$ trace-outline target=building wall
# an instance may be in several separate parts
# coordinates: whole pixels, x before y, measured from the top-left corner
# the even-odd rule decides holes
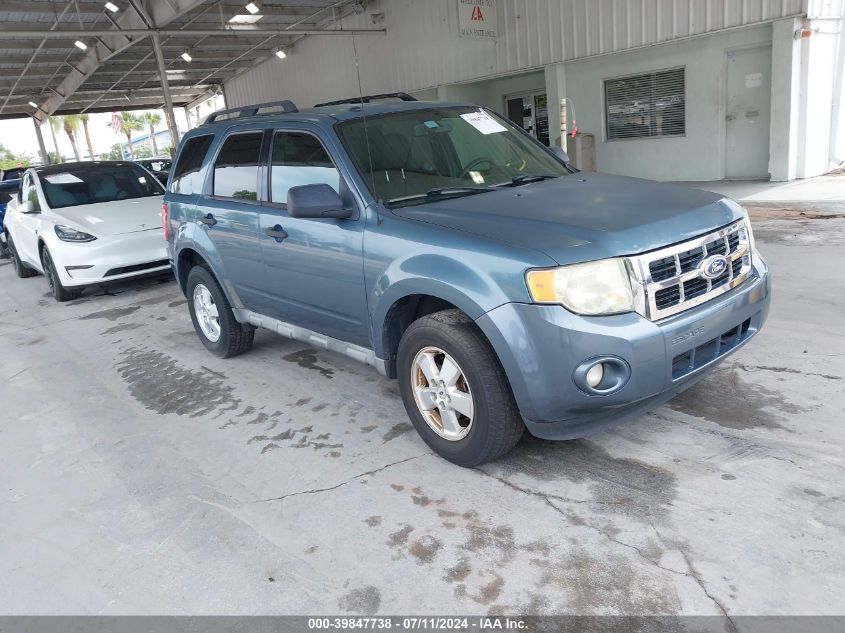
[[[580,133],[595,134],[596,162],[598,171],[664,180],[717,180],[724,177],[725,93],[726,52],[738,48],[771,47],[771,27],[767,25],[697,39],[686,42],[639,50],[623,55],[616,55],[567,64],[565,79],[565,96],[573,100]],[[604,104],[603,87],[605,79],[681,66],[685,66],[686,116],[686,136],[648,139],[606,140],[604,130]]]
[[[413,92],[445,85],[509,75],[530,70],[541,70],[548,64],[602,55],[801,14],[803,0],[498,0],[498,39],[461,38],[458,34],[457,0],[371,0],[364,15],[351,15],[342,21],[342,28],[374,28],[369,14],[384,13],[385,35],[339,35],[307,37],[296,44],[287,60],[271,58],[225,84],[229,107],[287,97],[302,105],[358,94],[358,72],[363,93],[402,91]]]
[[[845,83],[842,78],[845,59],[842,31],[845,0],[498,0],[498,39],[461,38],[458,34],[457,0],[370,0],[365,14],[346,17],[337,28],[373,28],[372,14],[382,14],[386,34],[313,36],[298,41],[285,61],[273,57],[225,83],[228,107],[287,98],[303,106],[335,98],[403,90],[423,99],[476,102],[502,113],[505,94],[545,89],[548,96],[552,145],[560,143],[559,102],[564,96],[574,102],[579,130],[595,134],[597,167],[602,171],[669,180],[707,180],[724,178],[725,95],[726,51],[733,48],[766,46],[772,56],[772,87],[769,172],[774,181],[817,175],[845,160]],[[603,82],[605,78],[686,65],[687,134],[681,138],[610,141],[604,139]],[[792,35],[803,26],[814,29],[812,38],[796,40]]]

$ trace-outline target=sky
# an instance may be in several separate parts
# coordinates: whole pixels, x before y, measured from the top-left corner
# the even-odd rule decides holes
[[[0,121],[0,144],[18,154],[29,154],[33,160],[38,160],[38,144],[32,119],[21,118]],[[95,156],[109,151],[114,144],[119,142],[125,144],[126,138],[124,134],[114,132],[111,125],[111,113],[95,113],[90,115],[88,127]],[[62,157],[70,158],[74,156],[72,147],[66,133],[62,130],[55,134]],[[174,108],[177,126],[182,134],[190,128],[184,108]],[[55,151],[49,125],[45,123],[41,129],[47,152]],[[80,126],[77,142],[82,159],[87,159],[87,146],[85,141],[84,132]],[[214,108],[210,101],[200,106],[200,116],[207,116]],[[167,130],[163,110],[151,110],[159,113],[162,117],[162,123],[156,127],[156,131]],[[134,133],[132,138],[148,135],[149,131],[147,129]],[[192,111],[192,123],[196,122]],[[158,137],[159,148],[163,144]],[[139,116],[144,111],[135,111]]]

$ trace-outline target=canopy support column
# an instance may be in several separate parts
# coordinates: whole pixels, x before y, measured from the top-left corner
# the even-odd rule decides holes
[[[44,142],[39,121],[34,116],[32,119],[37,139],[42,164],[46,165],[50,165],[50,158]]]
[[[151,36],[155,56],[158,68],[165,104],[165,117],[168,129],[171,139],[171,157],[173,157],[179,142],[178,130],[176,125],[172,99],[168,82],[160,40],[160,36],[158,32],[153,32]]]

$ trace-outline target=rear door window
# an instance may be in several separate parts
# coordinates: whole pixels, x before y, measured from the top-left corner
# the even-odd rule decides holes
[[[287,192],[291,187],[309,184],[328,184],[338,192],[340,177],[338,171],[320,140],[311,134],[300,132],[277,132],[274,137],[272,150],[270,198],[273,202],[285,204],[287,200]]]
[[[204,159],[213,139],[213,135],[204,135],[191,138],[187,141],[179,156],[170,187],[171,193],[187,195],[202,192],[202,183],[200,179],[200,172]]]
[[[215,161],[213,177],[213,196],[231,198],[254,201],[258,199],[259,165],[263,135],[262,131],[246,133],[233,134],[226,139]]]

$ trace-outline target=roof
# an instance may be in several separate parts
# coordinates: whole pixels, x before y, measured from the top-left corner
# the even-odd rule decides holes
[[[273,56],[276,48],[290,46],[307,34],[332,36],[349,31],[334,30],[336,21],[362,8],[362,0],[261,0],[256,16],[245,10],[246,0],[112,0],[119,10],[113,14],[101,0],[13,0],[0,3],[0,118],[34,116],[40,121],[53,114],[160,108],[165,102],[152,40],[158,37],[174,106],[189,106],[221,90],[222,83]],[[188,51],[193,61],[187,62],[180,56]],[[88,47],[83,50],[73,44],[77,40]],[[355,32],[384,32],[374,28]]]
[[[210,129],[257,121],[271,121],[276,120],[310,122],[318,124],[328,122],[355,120],[366,116],[370,117],[401,112],[414,111],[435,108],[439,109],[460,107],[471,108],[478,108],[477,104],[461,103],[418,101],[390,101],[392,102],[355,103],[308,108],[292,112],[275,112],[254,116],[222,119],[194,128],[191,132],[206,133]]]
[[[133,165],[134,161],[78,161],[80,162],[64,163],[36,167],[32,168],[39,174],[46,174],[59,173],[79,167],[110,166]]]

